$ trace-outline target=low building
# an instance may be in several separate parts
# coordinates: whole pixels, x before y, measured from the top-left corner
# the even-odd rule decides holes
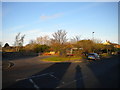
[[[116,48],[120,48],[120,45],[115,43],[111,43],[110,41],[106,40],[106,42],[102,44],[107,45],[112,45]]]

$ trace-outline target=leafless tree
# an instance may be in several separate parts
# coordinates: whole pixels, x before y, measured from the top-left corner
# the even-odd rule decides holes
[[[20,36],[21,33],[18,33],[15,38],[15,46],[23,46],[24,40],[25,35]]]
[[[24,41],[25,35],[21,35],[23,36],[19,35],[22,33],[18,33],[15,38],[14,46],[16,47],[16,51],[20,51],[20,48],[22,48]]]
[[[77,35],[73,37],[70,41],[71,43],[75,43],[79,41],[80,41],[81,36],[79,35]]]
[[[31,40],[30,39],[29,44],[35,44],[37,42],[35,40]]]
[[[45,45],[50,45],[50,40],[49,36],[45,35],[47,36],[41,36],[36,39],[36,43],[38,44]]]
[[[59,30],[51,35],[54,37],[51,39],[51,45],[53,49],[57,52],[59,52],[60,56],[65,56],[66,52],[66,47],[67,49],[66,45],[67,41],[67,32],[64,30]]]
[[[58,30],[58,31],[53,34],[52,33],[53,39],[56,43],[63,44],[66,42],[67,42],[67,37],[66,39],[67,32],[64,30]]]

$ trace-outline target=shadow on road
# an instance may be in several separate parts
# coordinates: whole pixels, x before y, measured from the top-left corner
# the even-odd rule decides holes
[[[83,76],[82,75],[81,68],[78,64],[75,69],[76,69],[75,77],[76,83],[76,88],[84,88]]]
[[[92,72],[95,76],[99,82],[99,85],[98,83],[94,83],[94,87],[93,85],[92,88],[118,88],[119,86],[120,81],[119,83],[120,80],[119,75],[119,64],[120,66],[119,57],[117,56],[109,58],[108,58],[101,60],[103,61],[96,62],[92,62],[87,64],[87,66]],[[91,83],[93,83],[92,80]]]
[[[62,78],[66,72],[71,63],[69,62],[64,62],[60,63],[56,63],[45,69],[44,70],[37,73],[33,75],[32,76],[22,80],[18,81],[13,85],[7,88],[37,88],[35,89],[40,88],[55,88],[62,82],[60,82]]]

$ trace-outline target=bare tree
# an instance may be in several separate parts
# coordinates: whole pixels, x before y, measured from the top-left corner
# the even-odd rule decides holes
[[[19,51],[22,46],[23,46],[24,40],[25,35],[21,35],[23,36],[19,35],[22,33],[18,33],[15,38],[15,43],[14,44],[16,47],[16,51]]]
[[[21,33],[18,33],[15,38],[15,46],[23,46],[24,40],[25,35],[20,36]]]
[[[70,41],[72,43],[78,43],[76,42],[80,41],[81,36],[79,35],[77,35],[73,37]]]
[[[35,40],[31,40],[30,39],[29,44],[35,44],[37,42]]]
[[[36,39],[36,43],[38,44],[45,45],[50,45],[50,40],[49,36],[45,35],[47,36],[41,36]]]
[[[51,35],[53,35],[53,39],[51,39],[51,45],[53,49],[57,52],[59,52],[60,57],[61,56],[65,56],[66,54],[66,50],[67,46],[66,48],[67,38],[66,39],[67,32],[64,30],[59,30],[53,34]]]
[[[67,37],[66,39],[67,32],[64,30],[58,30],[58,31],[53,34],[52,33],[53,39],[56,43],[63,44],[66,42],[67,42]]]

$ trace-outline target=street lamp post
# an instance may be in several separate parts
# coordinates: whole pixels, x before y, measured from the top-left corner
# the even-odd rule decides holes
[[[92,38],[94,41],[94,33],[96,32],[92,32]]]

